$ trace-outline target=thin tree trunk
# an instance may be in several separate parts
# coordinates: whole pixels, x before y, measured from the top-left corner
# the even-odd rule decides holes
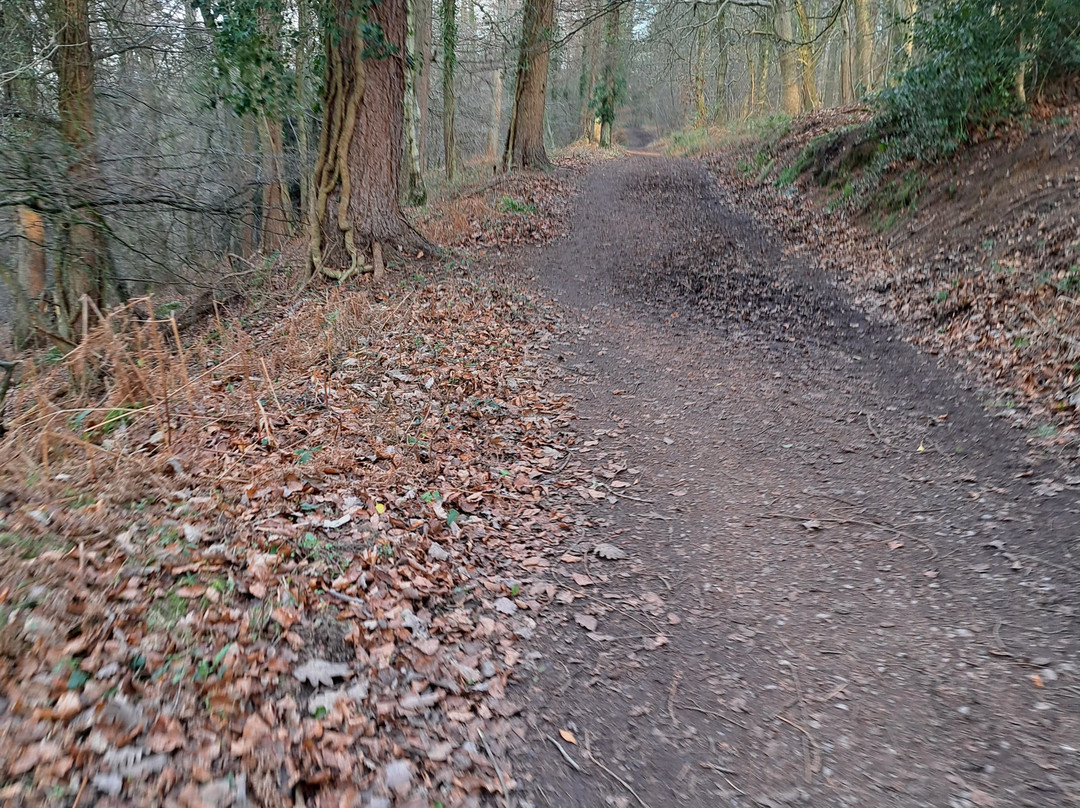
[[[61,136],[71,156],[66,173],[69,208],[60,221],[60,248],[55,272],[58,327],[63,337],[76,337],[76,322],[82,310],[82,298],[85,294],[100,309],[104,309],[116,287],[110,282],[110,266],[105,224],[93,204],[98,178],[96,131],[94,121],[94,61],[90,36],[88,0],[51,0],[50,15],[57,47],[52,57],[57,76],[58,104]]]
[[[485,157],[489,162],[493,162],[497,159],[500,136],[502,112],[502,100],[503,90],[502,71],[501,67],[495,67],[492,71],[491,79],[492,95],[492,107],[485,152]]]
[[[618,105],[617,88],[620,67],[619,60],[620,8],[618,4],[612,4],[606,13],[604,51],[603,76],[604,97],[599,112],[601,124],[600,147],[610,147],[612,142],[612,130]]]
[[[430,90],[432,27],[432,0],[417,0],[416,14],[418,18],[416,50],[420,61],[416,89],[417,100],[419,107],[418,130],[419,130],[418,143],[421,168],[427,168],[427,126],[430,97]]]
[[[422,205],[426,201],[427,195],[423,177],[419,142],[420,110],[416,89],[420,68],[420,58],[417,48],[417,7],[423,5],[422,0],[407,0],[408,7],[407,36],[406,92],[404,102],[404,121],[406,172],[406,200],[409,205]]]
[[[705,73],[707,49],[707,40],[705,26],[698,23],[698,10],[695,5],[693,13],[696,27],[695,36],[695,50],[693,84],[693,92],[695,112],[695,127],[704,128],[708,122],[708,111],[705,87]]]
[[[340,281],[365,269],[365,253],[378,256],[384,243],[408,250],[431,247],[404,221],[398,199],[403,137],[404,61],[407,15],[406,0],[383,0],[357,15],[353,0],[335,0],[333,10],[341,35],[327,38],[326,76],[323,93],[323,120],[313,185],[313,215],[308,234],[312,270]],[[378,24],[393,53],[365,60],[364,28]]]
[[[243,198],[241,216],[241,256],[248,257],[254,254],[256,241],[256,212],[257,164],[256,158],[257,148],[257,136],[255,124],[249,115],[241,119],[241,144],[245,159],[244,164],[249,173]]]
[[[504,171],[514,168],[547,168],[551,165],[544,144],[544,125],[547,77],[550,55],[550,35],[554,14],[554,0],[525,0],[523,28],[516,74],[514,99],[510,125],[504,150],[502,167]]]
[[[716,72],[716,96],[714,118],[717,122],[725,122],[730,116],[728,93],[729,63],[730,63],[729,43],[726,36],[725,25],[725,12],[721,11],[716,22],[716,30],[718,50],[718,58]]]
[[[302,221],[308,213],[310,204],[311,176],[309,153],[309,126],[308,115],[311,105],[308,95],[309,91],[308,60],[311,33],[307,0],[297,0],[298,30],[296,53],[296,86],[297,142],[300,185],[299,217]]]
[[[455,107],[456,101],[454,83],[454,78],[456,59],[457,23],[456,17],[457,9],[456,0],[441,0],[440,11],[442,34],[443,66],[442,83],[443,105],[443,137],[445,170],[448,181],[453,182],[457,171],[457,149],[455,129]]]

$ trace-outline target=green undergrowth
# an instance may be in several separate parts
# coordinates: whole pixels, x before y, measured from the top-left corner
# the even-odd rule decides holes
[[[662,141],[667,155],[684,157],[704,155],[728,147],[752,141],[775,144],[790,132],[792,117],[784,114],[769,114],[738,121],[722,126],[692,126],[673,132]]]

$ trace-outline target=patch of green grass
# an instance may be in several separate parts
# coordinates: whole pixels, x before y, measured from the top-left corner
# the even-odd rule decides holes
[[[36,558],[46,551],[54,550],[67,551],[73,548],[74,543],[52,534],[41,536],[34,536],[18,532],[1,532],[0,537],[0,550],[9,552],[24,560],[30,560]]]
[[[188,600],[181,597],[174,592],[170,592],[152,603],[147,612],[147,628],[152,631],[171,631],[188,612]]]
[[[504,213],[513,213],[528,214],[532,215],[538,213],[538,207],[534,204],[528,203],[510,196],[505,195],[499,198],[499,210]]]

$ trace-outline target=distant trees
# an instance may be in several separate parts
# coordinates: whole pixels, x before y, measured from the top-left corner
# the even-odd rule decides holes
[[[497,169],[547,168],[550,149],[580,139],[612,145],[624,124],[669,130],[688,125],[701,128],[774,111],[794,113],[872,99],[890,154],[934,158],[958,148],[973,130],[1015,113],[1054,82],[1080,73],[1080,5],[1071,0],[586,0],[467,3],[445,0],[144,0],[134,5],[101,0],[6,0],[0,7],[0,278],[0,313],[8,313],[19,345],[42,337],[70,346],[96,311],[134,292],[172,294],[221,285],[223,261],[234,262],[231,283],[250,282],[292,239],[307,239],[308,270],[340,281],[380,266],[383,247],[421,247],[400,206],[423,204],[439,173],[455,184]]]

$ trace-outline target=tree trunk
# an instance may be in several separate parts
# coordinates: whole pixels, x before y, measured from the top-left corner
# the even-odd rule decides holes
[[[856,97],[861,99],[873,89],[872,72],[873,48],[873,37],[872,33],[870,0],[853,0],[853,5],[855,18],[854,79]]]
[[[500,67],[495,67],[492,71],[491,79],[492,93],[492,107],[488,135],[485,150],[485,156],[488,161],[493,162],[497,159],[501,125],[503,84],[502,79],[502,71]]]
[[[424,182],[421,160],[419,131],[421,114],[417,94],[417,84],[421,67],[421,56],[417,47],[417,10],[424,5],[423,0],[408,0],[407,39],[406,90],[404,102],[404,113],[405,153],[407,177],[406,184],[406,202],[411,205],[421,205],[426,202],[427,194]]]
[[[544,117],[546,101],[546,87],[550,53],[550,37],[554,13],[554,0],[525,0],[523,28],[516,74],[513,108],[503,156],[503,171],[513,168],[549,168],[551,164],[544,145]]]
[[[4,277],[11,289],[14,304],[13,335],[16,349],[20,349],[39,342],[34,327],[45,322],[46,252],[44,223],[39,212],[19,205],[15,210],[15,224],[17,240],[15,278]]]
[[[311,42],[310,21],[307,0],[297,0],[298,31],[296,49],[296,86],[297,142],[300,188],[299,210],[301,220],[306,216],[310,206],[311,176],[309,156],[309,126],[308,115],[311,105],[309,98],[308,55]]]
[[[619,101],[617,89],[620,69],[619,61],[620,5],[612,4],[607,11],[605,23],[604,60],[602,72],[603,96],[598,113],[601,124],[600,146],[610,148],[613,126]]]
[[[422,249],[430,246],[413,231],[402,216],[399,200],[405,78],[404,52],[406,32],[406,0],[383,0],[357,15],[352,0],[335,0],[333,9],[340,36],[323,36],[327,44],[326,71],[322,102],[323,120],[313,184],[313,204],[309,245],[312,270],[340,281],[364,269],[364,252],[376,252],[384,241],[401,249]],[[363,31],[379,25],[392,52],[364,41]]]
[[[242,205],[240,217],[240,252],[243,257],[250,257],[255,251],[256,237],[256,189],[258,184],[256,155],[257,151],[257,134],[255,125],[250,116],[245,116],[240,120],[241,134],[241,148],[245,158],[244,167],[250,175],[245,178],[245,188],[242,198]]]
[[[783,112],[790,115],[797,115],[801,110],[802,101],[800,89],[797,54],[793,44],[794,38],[793,34],[794,30],[790,0],[775,0],[775,27],[778,39],[777,44],[781,82],[781,90],[780,105]]]
[[[585,30],[583,40],[583,59],[580,89],[581,115],[580,122],[583,134],[589,142],[598,142],[597,121],[594,106],[594,95],[598,77],[601,49],[601,31],[598,19],[591,19]],[[599,0],[592,0],[586,12],[593,16],[599,12]]]
[[[76,335],[76,323],[82,310],[82,298],[85,294],[100,310],[104,310],[116,288],[110,280],[110,265],[105,224],[93,205],[98,180],[97,147],[94,120],[94,62],[91,43],[87,0],[50,0],[50,15],[57,47],[51,57],[57,75],[58,105],[61,136],[70,154],[66,175],[69,209],[60,217],[58,261],[55,268],[57,324],[62,336],[73,339]]]
[[[440,11],[442,34],[443,64],[442,84],[443,104],[443,137],[445,168],[448,181],[453,182],[457,168],[457,148],[455,130],[455,107],[456,101],[454,85],[454,78],[456,59],[457,25],[456,17],[457,7],[456,0],[441,0]]]
[[[417,15],[418,19],[416,48],[420,62],[416,90],[416,94],[419,107],[418,129],[419,133],[418,143],[421,168],[427,168],[427,126],[430,96],[430,90],[432,27],[432,7],[431,0],[417,0]]]
[[[705,87],[706,81],[705,73],[706,65],[707,46],[706,27],[698,22],[698,10],[695,5],[693,13],[696,27],[693,90],[695,113],[694,127],[703,128],[708,124],[708,111]]]
[[[268,252],[279,250],[291,237],[293,229],[293,214],[283,171],[284,151],[281,119],[275,117],[272,121],[265,113],[260,120],[260,137],[262,156],[262,176],[261,249]]]
[[[793,0],[794,9],[800,26],[800,35],[799,58],[802,78],[801,89],[802,106],[804,112],[816,110],[822,105],[815,78],[816,62],[811,42],[815,36],[802,0]]]
[[[729,99],[728,84],[730,55],[728,42],[725,29],[725,14],[722,10],[718,16],[716,23],[716,30],[718,50],[718,59],[716,71],[716,99],[713,119],[723,124],[729,117]]]

